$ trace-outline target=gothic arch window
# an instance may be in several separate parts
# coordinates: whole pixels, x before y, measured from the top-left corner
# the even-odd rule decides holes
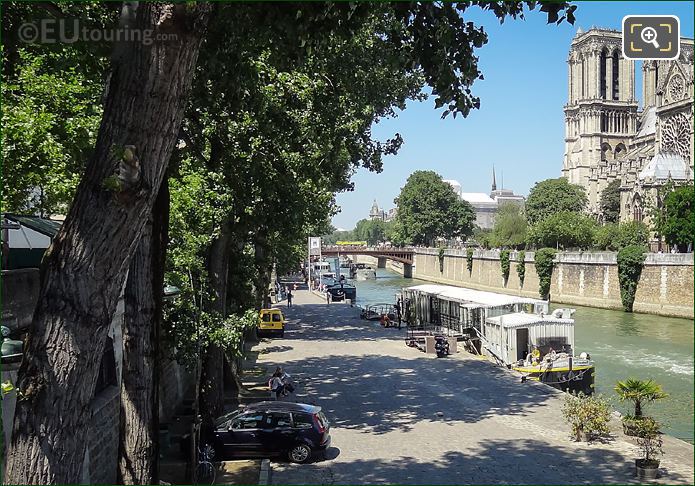
[[[641,199],[639,195],[635,195],[634,199],[633,200],[633,220],[639,222],[643,221],[643,212]]]
[[[604,161],[608,160],[610,154],[611,156],[612,154],[612,150],[611,146],[607,143],[604,142],[601,146],[601,160]]]
[[[626,148],[624,144],[623,143],[620,143],[616,146],[615,151],[615,157],[616,159],[626,151]]]
[[[599,77],[600,81],[600,98],[606,99],[606,69],[607,51],[604,47],[600,54],[600,73]]]
[[[614,51],[612,58],[612,71],[611,90],[611,94],[610,99],[615,100],[619,99],[619,63],[618,52]]]

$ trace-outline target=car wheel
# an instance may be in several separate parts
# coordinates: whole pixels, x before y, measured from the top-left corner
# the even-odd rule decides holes
[[[290,450],[288,456],[291,461],[297,463],[305,463],[310,459],[311,455],[311,449],[308,445],[304,444],[297,444]]]

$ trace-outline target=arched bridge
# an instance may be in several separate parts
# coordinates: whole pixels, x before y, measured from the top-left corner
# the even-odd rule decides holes
[[[359,246],[343,246],[337,245],[335,246],[323,246],[321,250],[322,256],[355,255],[367,255],[377,258],[378,262],[378,268],[385,268],[385,263],[387,259],[399,262],[403,264],[405,277],[412,277],[412,268],[414,257],[414,250],[410,248],[369,247]]]

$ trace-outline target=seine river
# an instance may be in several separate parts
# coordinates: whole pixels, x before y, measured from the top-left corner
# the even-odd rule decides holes
[[[626,413],[632,408],[626,403],[620,403],[613,390],[616,381],[631,377],[642,379],[653,379],[662,385],[670,397],[657,403],[645,406],[645,411],[663,423],[665,432],[693,443],[694,387],[693,345],[694,339],[693,322],[688,320],[576,306],[570,306],[576,308],[575,319],[575,340],[577,352],[588,351],[596,363],[596,391],[611,398],[614,408]],[[387,269],[377,269],[377,280],[359,281],[352,282],[357,286],[357,304],[362,305],[381,302],[392,303],[396,292],[405,287],[427,282],[414,279],[405,279]]]

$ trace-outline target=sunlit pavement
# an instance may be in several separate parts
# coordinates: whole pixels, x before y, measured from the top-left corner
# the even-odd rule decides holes
[[[304,466],[273,460],[272,483],[277,484],[350,484],[363,483],[438,484],[544,484],[635,483],[634,460],[637,456],[637,447],[616,429],[615,437],[607,443],[579,444],[571,441],[560,411],[563,401],[561,393],[537,383],[522,383],[513,373],[462,352],[453,357],[438,359],[404,345],[405,330],[383,329],[376,323],[359,320],[358,309],[342,303],[325,304],[325,300],[306,291],[298,290],[292,308],[283,307],[289,322],[284,339],[263,340],[256,348],[260,352],[258,361],[269,366],[282,365],[298,382],[296,401],[321,405],[331,422],[332,446],[326,457]],[[693,484],[693,446],[679,440],[666,438],[660,482]]]

